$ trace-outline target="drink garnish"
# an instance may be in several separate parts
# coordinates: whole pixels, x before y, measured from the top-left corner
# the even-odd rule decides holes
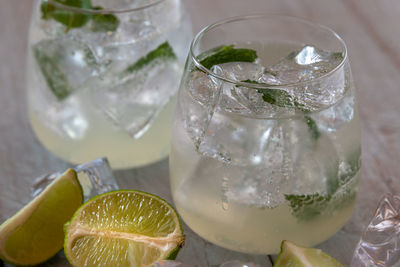
[[[176,59],[176,56],[173,50],[173,49],[168,42],[169,41],[166,41],[160,45],[155,49],[151,51],[146,55],[142,57],[133,64],[128,67],[125,71],[125,73],[131,73],[141,69],[146,66],[158,59],[170,60],[171,58],[172,60]]]
[[[92,20],[91,30],[95,32],[102,32],[115,31],[118,27],[119,23],[119,19],[115,16],[111,14],[93,14],[85,13],[84,9],[89,10],[102,10],[102,7],[92,7],[91,0],[67,0],[63,1],[59,0],[53,0],[54,2],[59,3],[65,6],[69,7],[82,9],[82,12],[76,12],[64,9],[52,4],[47,1],[43,1],[41,5],[42,18],[46,20],[53,19],[62,24],[66,26],[66,33],[72,28],[79,28],[85,25],[88,21]]]
[[[34,56],[36,60],[46,82],[48,86],[53,93],[57,98],[60,101],[64,99],[70,95],[73,89],[69,84],[64,72],[62,71],[57,63],[57,59],[49,56],[40,49],[36,47],[33,47]]]
[[[153,266],[154,262],[164,259],[175,259],[185,240],[179,217],[173,207],[164,200],[154,195],[145,192],[133,190],[118,190],[105,193],[89,200],[75,212],[71,220],[65,227],[65,235],[64,252],[69,262],[74,266],[96,266],[100,263],[104,266]]]
[[[242,48],[234,48],[234,45],[229,45],[223,46],[218,47],[206,52],[207,54],[204,59],[200,60],[200,64],[206,68],[210,70],[212,66],[225,63],[232,62],[254,62],[257,58],[257,54],[255,50]],[[200,58],[205,56],[203,54]]]
[[[310,248],[299,246],[289,241],[285,240],[281,242],[281,250],[275,262],[274,267],[343,267],[343,265],[335,259],[321,250],[320,249]]]
[[[68,221],[83,202],[83,192],[75,171],[73,169],[69,169],[58,177],[45,188],[43,192],[36,197],[12,217],[4,222],[0,227],[0,258],[5,261],[15,265],[35,265],[45,261],[55,255],[63,246],[64,235],[63,228],[64,224]]]

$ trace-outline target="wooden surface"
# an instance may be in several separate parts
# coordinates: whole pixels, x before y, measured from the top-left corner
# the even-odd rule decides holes
[[[400,193],[400,17],[400,1],[394,0],[274,0],[200,0],[183,0],[192,20],[195,33],[206,25],[224,17],[249,13],[270,13],[296,16],[329,26],[339,33],[347,43],[354,77],[358,92],[362,130],[362,179],[355,211],[350,221],[333,237],[319,246],[349,267],[352,253],[361,232],[372,215],[381,196],[387,192]],[[29,200],[29,190],[30,178],[64,168],[68,165],[45,150],[35,137],[29,125],[25,101],[25,49],[32,1],[28,0],[0,0],[0,223]],[[184,262],[199,266],[209,266],[233,259],[252,260],[263,266],[271,266],[267,256],[254,256],[235,253],[215,246],[203,240],[185,227],[187,242],[178,259]],[[127,171],[119,171],[115,173],[121,188],[133,188],[145,190],[159,195],[171,201],[168,182],[168,162],[165,160],[151,166]],[[43,266],[69,266],[59,256]]]

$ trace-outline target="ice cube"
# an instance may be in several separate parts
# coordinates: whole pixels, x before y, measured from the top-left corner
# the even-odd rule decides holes
[[[320,112],[316,115],[319,122],[319,127],[323,130],[330,132],[335,132],[339,130],[341,126],[349,122],[354,118],[355,106],[355,98],[354,93],[352,89],[348,89],[348,90],[342,99],[341,99],[334,105]]]
[[[395,196],[388,194],[382,198],[374,216],[364,232],[355,250],[351,264],[352,267],[361,267],[376,266],[380,267],[389,266],[400,266],[400,196]]]
[[[120,127],[129,133],[132,137],[137,138],[141,137],[147,130],[157,115],[170,100],[173,95],[177,92],[181,69],[175,59],[163,58],[157,58],[148,64],[140,67],[139,69],[132,71],[124,71],[118,74],[112,73],[106,75],[99,81],[92,85],[93,98],[97,106]]]
[[[200,71],[193,71],[188,74],[189,83],[187,89],[181,91],[181,99],[180,103],[182,111],[185,115],[184,120],[184,126],[186,130],[196,146],[198,146],[203,138],[211,118],[212,118],[219,96],[222,83],[218,79],[214,79],[209,75]]]
[[[268,66],[264,69],[267,74],[271,74],[276,77],[281,84],[286,84],[295,83],[316,78],[325,74],[336,67],[340,63],[343,58],[342,53],[325,51],[312,46],[308,45],[303,47],[300,51],[295,51],[291,53],[272,66]]]
[[[41,41],[33,46],[33,53],[37,64],[49,88],[60,101],[67,97],[73,92],[77,90],[90,78],[98,75],[100,67],[95,58],[91,50],[83,43],[65,38],[61,38],[57,39],[46,39]]]

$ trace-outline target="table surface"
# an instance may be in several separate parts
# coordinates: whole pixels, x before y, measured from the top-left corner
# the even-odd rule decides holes
[[[362,132],[362,179],[355,211],[350,220],[336,235],[318,246],[340,260],[346,266],[350,265],[352,253],[362,231],[373,214],[378,201],[383,194],[400,192],[400,111],[400,1],[392,0],[319,0],[249,0],[245,1],[233,0],[183,0],[192,21],[194,32],[198,32],[202,27],[222,18],[236,15],[254,13],[267,13],[291,15],[307,19],[333,28],[347,42],[354,79],[358,92]],[[25,53],[32,1],[21,1],[0,0],[0,187],[0,223],[29,200],[29,188],[32,178],[42,174],[66,168],[68,164],[57,158],[44,149],[34,135],[29,124],[25,102]],[[271,266],[269,256],[254,256],[236,253],[220,248],[205,241],[184,226],[187,237],[187,243],[178,256],[178,260],[198,266],[206,266],[215,265],[227,260],[237,259],[256,262],[263,266]],[[121,188],[133,188],[151,192],[171,201],[168,182],[168,159],[147,167],[123,171],[116,171],[115,175]],[[69,266],[59,255],[42,266]]]

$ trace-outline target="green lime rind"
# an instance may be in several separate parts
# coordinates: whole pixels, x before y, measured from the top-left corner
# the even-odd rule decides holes
[[[226,46],[221,46],[213,49],[206,52],[205,51],[206,55],[201,55],[200,58],[205,57],[200,60],[200,64],[206,68],[210,70],[212,66],[225,63],[234,62],[254,62],[257,58],[257,54],[255,50],[242,48],[234,48],[234,45],[228,45]]]
[[[281,244],[281,250],[274,264],[274,267],[329,267],[344,267],[341,263],[321,250],[320,249],[301,247],[303,246],[298,246],[293,243],[289,241],[284,240]]]
[[[129,66],[125,69],[124,73],[132,73],[144,68],[146,66],[154,62],[158,59],[170,60],[174,60],[177,58],[171,46],[168,42],[169,41],[165,41],[165,42],[159,45],[158,47],[151,51],[146,55],[137,60],[135,63]]]
[[[182,225],[176,210],[173,207],[173,206],[163,199],[153,194],[138,190],[116,190],[107,192],[92,198],[79,208],[72,217],[71,220],[64,225],[65,238],[64,241],[64,253],[67,259],[72,266],[76,266],[74,262],[73,255],[71,255],[70,250],[73,246],[70,246],[70,242],[76,241],[77,239],[70,240],[69,232],[74,230],[74,225],[78,222],[82,224],[81,215],[84,210],[90,205],[96,201],[106,196],[110,196],[111,194],[124,193],[131,193],[140,195],[148,197],[150,199],[155,199],[162,205],[168,208],[168,210],[172,211],[172,215],[175,229],[182,235],[182,242],[180,242],[174,247],[159,259],[156,260],[167,259],[171,260],[175,259],[180,249],[184,243],[184,238]],[[106,225],[105,230],[108,229]]]
[[[26,205],[13,216],[5,221],[0,227],[0,259],[11,264],[21,266],[29,266],[38,264],[44,262],[52,257],[62,249],[64,236],[63,229],[64,222],[68,221],[77,208],[83,203],[83,191],[77,177],[76,173],[73,169],[69,169],[49,184],[43,192]],[[63,206],[63,211],[58,210]]]

